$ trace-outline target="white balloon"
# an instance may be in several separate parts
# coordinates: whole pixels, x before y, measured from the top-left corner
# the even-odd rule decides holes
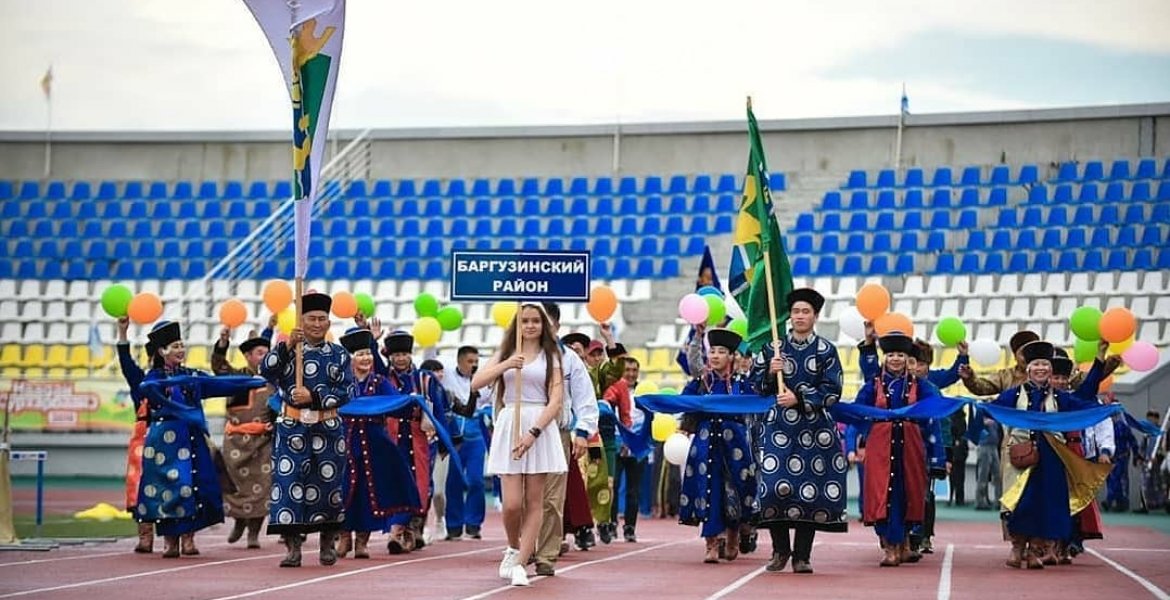
[[[664,456],[667,461],[674,465],[681,465],[685,463],[690,447],[690,438],[684,434],[677,432],[667,438],[664,444]]]
[[[840,330],[847,335],[859,341],[864,339],[865,335],[865,320],[858,310],[855,306],[850,306],[841,313],[838,319]]]
[[[984,366],[994,366],[999,362],[1001,355],[1001,346],[993,340],[983,338],[972,341],[969,347],[969,353],[972,360]]]

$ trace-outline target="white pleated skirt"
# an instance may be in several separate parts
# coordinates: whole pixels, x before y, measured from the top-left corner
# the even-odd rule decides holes
[[[513,460],[511,451],[514,445],[512,436],[515,411],[514,405],[506,405],[495,418],[486,471],[492,475],[516,474],[565,473],[568,468],[559,430],[555,421],[546,426],[531,448],[518,460]],[[520,409],[521,436],[536,424],[545,407],[540,404],[525,404]]]

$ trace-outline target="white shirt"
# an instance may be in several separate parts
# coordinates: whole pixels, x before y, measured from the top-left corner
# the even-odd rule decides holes
[[[599,410],[591,378],[585,364],[573,350],[562,350],[562,361],[565,378],[565,390],[566,400],[563,404],[564,408],[559,423],[563,431],[572,424],[574,428],[586,432],[590,437],[598,432],[599,422]],[[573,416],[577,419],[573,425]]]
[[[1098,457],[1102,451],[1107,451],[1111,457],[1115,450],[1115,443],[1112,418],[1103,420],[1084,431],[1084,451],[1086,459],[1094,459]]]
[[[472,375],[464,376],[457,369],[457,362],[447,359],[442,361],[444,365],[444,376],[442,380],[442,387],[447,391],[448,395],[459,399],[462,404],[470,396]],[[479,390],[479,397],[476,405],[477,409],[491,405],[494,397],[494,386],[487,386]]]

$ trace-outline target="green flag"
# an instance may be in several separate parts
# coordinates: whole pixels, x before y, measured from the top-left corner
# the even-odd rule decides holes
[[[788,313],[786,298],[793,288],[792,274],[779,227],[774,215],[766,160],[756,121],[749,102],[747,112],[750,148],[748,164],[740,207],[734,233],[734,246],[731,259],[729,289],[746,315],[749,330],[745,340],[750,352],[755,353],[772,341],[772,320],[774,316],[778,333],[783,336]],[[770,264],[771,294],[769,290],[765,260]]]

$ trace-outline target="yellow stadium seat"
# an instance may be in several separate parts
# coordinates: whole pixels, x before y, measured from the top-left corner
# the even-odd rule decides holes
[[[28,367],[24,369],[23,374],[24,377],[30,379],[43,379],[45,376],[45,369],[40,367]]]
[[[62,367],[52,367],[46,370],[46,377],[53,379],[64,379],[68,378],[68,372],[66,368]]]
[[[858,369],[859,359],[859,350],[854,346],[848,346],[844,347],[838,347],[838,351],[842,362],[842,368],[847,371]]]
[[[90,354],[89,347],[85,345],[74,345],[69,348],[69,356],[67,360],[67,366],[74,368],[88,368],[90,361]]]
[[[207,347],[203,346],[191,346],[187,348],[187,354],[185,362],[188,367],[198,369],[207,370],[210,368],[209,355],[209,351]]]
[[[22,361],[22,357],[21,346],[17,344],[9,344],[4,346],[0,353],[0,367],[14,367],[20,365]]]
[[[71,380],[83,380],[87,379],[91,376],[88,367],[75,367],[68,368],[68,375]]]
[[[650,351],[648,366],[649,369],[657,371],[668,371],[673,363],[673,351],[665,348],[660,348]]]
[[[68,365],[69,347],[62,345],[52,345],[47,348],[45,366],[50,368],[59,367],[64,367]]]
[[[16,379],[22,377],[22,370],[18,367],[11,366],[7,366],[0,369],[0,375],[5,379]]]
[[[26,368],[37,367],[43,367],[45,363],[45,346],[40,344],[32,344],[26,346],[23,358],[20,365]]]

